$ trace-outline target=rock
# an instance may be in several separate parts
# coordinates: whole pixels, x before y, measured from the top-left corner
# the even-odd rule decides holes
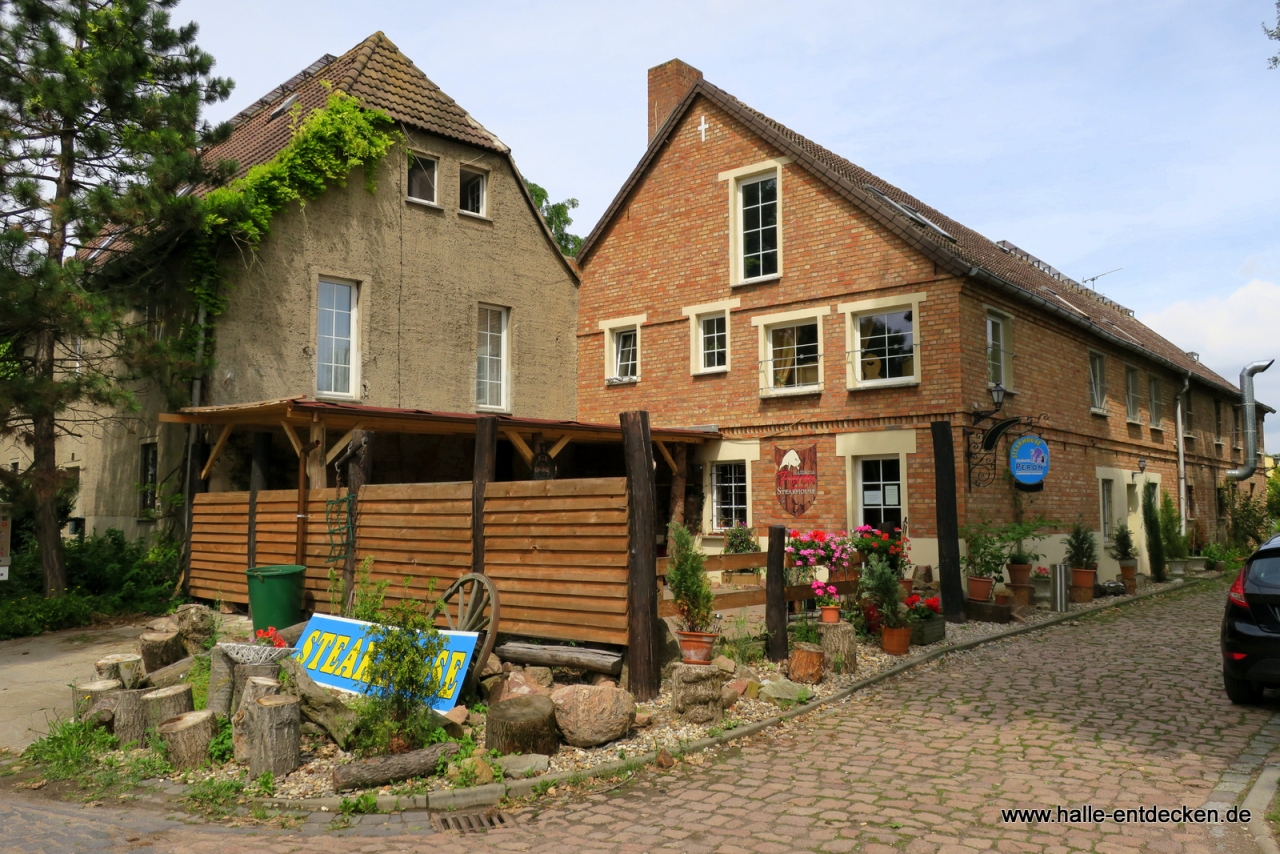
[[[739,663],[735,672],[736,678],[743,679],[749,681],[759,681],[757,673],[749,666]]]
[[[501,756],[497,761],[502,768],[506,776],[515,779],[521,779],[536,776],[544,773],[549,770],[550,757],[542,754]]]
[[[595,686],[612,687],[617,687],[617,683],[614,677],[601,673],[593,673],[591,676],[590,684]]]
[[[675,760],[666,749],[660,749],[655,760],[656,764],[662,768],[669,768],[675,766]]]
[[[502,672],[507,673],[518,671],[522,669],[520,665],[509,662],[501,662]]]
[[[777,679],[763,684],[759,689],[759,697],[777,705],[791,704],[803,702],[813,694],[808,688],[786,679]]]
[[[447,772],[448,779],[455,782],[459,781],[464,775],[471,776],[468,785],[486,785],[495,781],[493,771],[489,763],[479,756],[473,756],[450,766]]]
[[[761,686],[760,682],[753,679],[747,683],[746,689],[744,693],[745,697],[753,700],[758,698]]]
[[[727,710],[733,707],[742,696],[737,691],[727,685],[721,689],[721,706],[722,710]]]
[[[484,664],[478,671],[478,678],[482,680],[490,677],[500,675],[503,671],[503,662],[495,655],[491,653],[486,660]]]
[[[165,633],[178,632],[178,623],[172,617],[160,617],[145,624],[147,629],[152,632]]]
[[[470,727],[480,727],[485,721],[485,715],[477,712],[473,712],[468,715],[467,723]]]
[[[512,671],[506,675],[505,679],[499,683],[497,690],[491,691],[488,704],[492,705],[507,699],[520,696],[539,695],[549,695],[551,690],[534,681],[525,671]]]
[[[481,680],[479,684],[482,697],[490,704],[494,703],[493,695],[501,692],[501,684],[506,680],[500,675],[494,675]]]
[[[458,705],[443,715],[444,718],[460,726],[468,723],[470,713],[466,706]]]
[[[318,685],[306,672],[301,663],[295,658],[286,658],[279,664],[288,677],[281,689],[283,693],[300,697],[302,718],[320,726],[332,737],[339,747],[345,748],[355,726],[357,718],[356,711]]]
[[[654,720],[654,716],[652,712],[637,712],[633,725],[635,728],[642,728],[651,726]]]
[[[726,690],[732,690],[736,696],[734,702],[743,697],[746,693],[749,681],[745,679],[733,679],[724,686]]]
[[[722,711],[722,700],[721,689],[728,675],[714,666],[677,664],[671,669],[672,710],[686,721],[692,723],[714,723],[720,719]]]
[[[214,611],[206,606],[194,603],[189,603],[180,606],[174,614],[185,650],[190,657],[205,652],[211,644],[217,623],[217,618]]]
[[[635,700],[629,692],[617,688],[583,685],[574,685],[560,689],[551,696],[556,712],[556,722],[566,742],[575,747],[593,747],[625,736],[630,730],[636,714]]]
[[[541,666],[525,666],[524,671],[525,678],[544,688],[550,689],[553,681],[552,673],[550,668]]]
[[[724,672],[730,674],[735,674],[737,669],[737,664],[726,656],[721,655],[714,658],[710,665],[718,668]]]

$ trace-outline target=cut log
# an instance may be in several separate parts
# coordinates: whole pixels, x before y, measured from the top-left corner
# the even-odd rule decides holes
[[[788,677],[791,681],[803,684],[817,684],[823,677],[825,666],[825,655],[822,647],[816,644],[804,643],[795,643],[791,651],[788,669]]]
[[[150,691],[142,696],[142,704],[146,711],[146,724],[149,729],[157,729],[164,721],[194,710],[192,691],[192,686],[187,683]]]
[[[73,718],[79,720],[93,708],[104,695],[120,690],[122,686],[119,680],[111,679],[99,679],[88,681],[72,686],[73,712]]]
[[[139,636],[139,652],[146,672],[151,673],[181,660],[186,654],[180,635],[176,632],[148,632]]]
[[[142,699],[151,689],[142,688],[118,691],[115,696],[115,707],[113,711],[112,731],[122,747],[128,744],[142,745],[145,741],[147,726],[147,711]]]
[[[196,769],[208,760],[209,746],[217,731],[215,715],[207,710],[185,712],[165,720],[158,728],[159,735],[166,747],[169,761],[176,768],[182,770]]]
[[[136,654],[112,654],[101,659],[94,665],[100,679],[117,679],[125,689],[136,688],[143,674],[141,656]]]
[[[821,636],[821,644],[825,657],[825,664],[828,672],[842,674],[856,672],[857,638],[856,628],[850,623],[841,622],[830,624],[816,624]]]
[[[304,621],[281,630],[277,630],[277,634],[291,646],[297,646],[299,640],[309,621]]]
[[[549,697],[541,695],[524,695],[501,701],[489,707],[486,717],[485,747],[505,755],[516,753],[554,755],[558,750],[559,742],[555,717],[555,706]]]
[[[279,674],[279,666],[276,662],[266,664],[234,664],[233,675],[233,691],[230,709],[235,713],[242,707],[242,696],[247,679],[255,677],[277,681]]]
[[[301,704],[298,697],[286,695],[272,695],[259,698],[245,706],[246,717],[250,720],[249,768],[251,777],[255,779],[269,771],[277,780],[297,769],[301,763],[300,739],[301,733]]]
[[[290,657],[280,664],[287,677],[287,686],[284,690],[300,698],[303,718],[322,727],[341,748],[345,749],[355,727],[357,716],[355,710],[317,684],[307,673],[301,662]]]
[[[249,709],[258,699],[279,694],[280,683],[276,680],[263,677],[250,677],[245,683],[240,704],[232,718],[232,738],[234,759],[238,762],[249,762],[252,719]]]
[[[210,672],[206,707],[217,715],[225,717],[231,715],[234,683],[234,663],[221,647],[215,645],[210,652]]]
[[[567,667],[604,673],[617,676],[621,671],[623,658],[622,653],[613,651],[562,646],[548,646],[511,642],[494,649],[495,654],[504,661],[551,667]]]
[[[105,728],[110,732],[113,728],[114,713],[118,692],[111,692],[102,696],[81,716],[81,720],[94,726]]]
[[[438,773],[443,760],[457,753],[459,746],[456,742],[443,742],[424,749],[400,754],[368,758],[335,767],[333,773],[333,783],[335,791],[357,788],[369,788],[404,779],[431,776]]]
[[[178,684],[186,678],[194,662],[194,657],[187,657],[159,670],[146,674],[140,681],[138,687],[149,687],[154,689],[168,687]]]
[[[207,650],[217,629],[218,621],[214,611],[203,605],[192,603],[179,606],[175,615],[183,645],[188,655],[194,656]]]

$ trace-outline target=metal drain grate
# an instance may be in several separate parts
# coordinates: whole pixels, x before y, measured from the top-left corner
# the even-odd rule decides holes
[[[498,828],[511,827],[511,819],[500,811],[495,810],[483,813],[437,813],[432,815],[431,824],[437,832],[456,831],[462,833],[476,833]]]

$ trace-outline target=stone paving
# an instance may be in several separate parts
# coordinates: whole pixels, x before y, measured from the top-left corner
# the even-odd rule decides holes
[[[655,769],[595,794],[545,798],[529,808],[511,807],[517,826],[480,835],[432,833],[426,815],[365,816],[353,829],[332,833],[318,814],[292,833],[185,824],[174,814],[45,803],[28,796],[0,801],[0,852],[135,850],[174,852],[527,852],[744,852],[843,851],[967,854],[971,852],[1166,852],[1170,854],[1257,851],[1246,831],[1230,825],[1005,824],[999,810],[1012,807],[1192,806],[1227,801],[1248,786],[1253,770],[1280,745],[1280,723],[1271,723],[1276,704],[1251,710],[1231,707],[1221,689],[1217,629],[1224,593],[1220,584],[948,656],[820,713],[662,772]]]

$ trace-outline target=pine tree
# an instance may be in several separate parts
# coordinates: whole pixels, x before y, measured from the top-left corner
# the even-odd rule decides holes
[[[192,188],[220,177],[203,172],[197,152],[200,145],[225,136],[227,128],[212,129],[200,122],[201,107],[227,98],[230,82],[210,75],[214,59],[195,45],[195,24],[173,28],[169,13],[178,0],[0,0],[0,211],[5,219],[0,241],[0,434],[29,446],[33,462],[26,471],[4,473],[9,486],[31,491],[36,507],[35,529],[47,596],[58,595],[67,586],[56,499],[63,477],[56,464],[56,440],[107,410],[129,410],[136,387],[130,381],[166,354],[147,322],[170,295],[153,293],[154,279],[139,275],[103,275],[126,250],[172,229],[192,228],[199,207]]]

